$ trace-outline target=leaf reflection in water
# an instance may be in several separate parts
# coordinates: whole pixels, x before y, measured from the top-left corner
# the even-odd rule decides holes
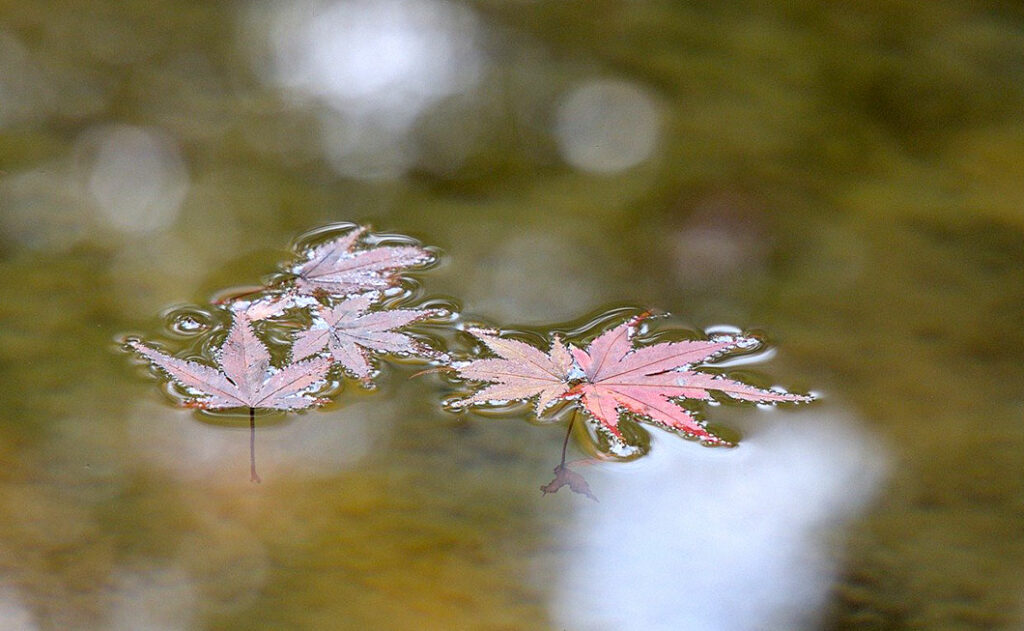
[[[380,443],[386,441],[390,431],[390,421],[399,413],[393,403],[374,400],[354,403],[341,409],[323,413],[323,420],[295,419],[291,417],[268,415],[259,420],[259,464],[262,477],[276,480],[281,478],[314,479],[330,478],[355,467]],[[250,484],[248,476],[240,475],[240,463],[246,462],[248,445],[238,437],[239,425],[222,426],[208,422],[197,422],[193,416],[154,402],[141,402],[129,416],[128,443],[134,459],[184,482],[202,481],[207,485],[234,487]]]
[[[574,504],[574,523],[563,530],[572,535],[571,551],[554,574],[560,577],[551,605],[553,618],[560,627],[575,629],[666,630],[691,629],[812,629],[837,569],[827,542],[836,540],[830,534],[862,509],[882,480],[885,469],[884,449],[847,417],[827,417],[806,413],[786,415],[785,421],[751,433],[738,450],[692,449],[689,443],[655,435],[650,454],[625,475],[603,476],[596,470],[589,479],[602,502]]]

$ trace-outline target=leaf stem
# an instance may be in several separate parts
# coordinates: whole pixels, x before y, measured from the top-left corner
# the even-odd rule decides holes
[[[261,478],[258,476],[256,468],[255,451],[255,423],[254,408],[250,406],[249,410],[250,432],[250,464],[251,482],[261,483]]]
[[[568,425],[565,437],[564,437],[561,454],[561,461],[559,468],[565,467],[568,441],[573,429],[578,412],[574,409],[572,416]]]

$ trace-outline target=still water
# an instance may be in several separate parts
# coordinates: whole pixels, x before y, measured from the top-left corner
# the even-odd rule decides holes
[[[380,0],[208,3],[0,1],[0,584],[0,629],[1020,629],[1024,622],[1024,62],[1024,12],[1010,3],[729,3]],[[371,224],[377,232],[410,235],[440,252],[437,265],[412,274],[411,302],[458,307],[464,320],[505,327],[527,336],[581,329],[608,312],[669,311],[660,327],[690,333],[735,326],[770,343],[759,363],[728,366],[729,376],[821,395],[814,405],[773,409],[722,405],[707,411],[714,427],[741,445],[715,450],[651,428],[642,458],[588,465],[584,473],[599,502],[567,492],[541,496],[560,454],[566,422],[534,423],[530,411],[450,413],[440,404],[462,386],[407,361],[385,361],[375,390],[339,382],[334,404],[301,414],[261,414],[256,434],[262,485],[248,481],[248,417],[183,410],[118,344],[136,334],[187,354],[217,292],[266,282],[299,234],[341,220]],[[569,445],[571,460],[591,454],[582,439]]]

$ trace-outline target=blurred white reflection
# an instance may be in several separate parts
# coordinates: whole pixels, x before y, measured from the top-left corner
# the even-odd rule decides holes
[[[0,237],[11,246],[36,250],[61,251],[83,241],[99,243],[109,239],[118,244],[140,235],[152,237],[155,232],[169,227],[177,218],[190,187],[186,168],[177,146],[170,137],[156,129],[114,125],[89,129],[77,139],[71,156],[41,164],[31,170],[0,175]]]
[[[323,115],[320,121],[320,137],[324,156],[335,171],[343,175],[365,179],[398,178],[415,163],[416,151],[404,134],[386,125],[381,126],[374,116],[360,118],[337,115]]]
[[[30,610],[22,602],[15,587],[0,583],[0,629],[7,631],[34,631],[40,628]]]
[[[580,509],[564,530],[571,552],[559,572],[562,578],[552,603],[554,620],[570,629],[661,630],[752,630],[813,628],[835,572],[832,549],[839,525],[862,508],[882,479],[885,463],[881,446],[847,419],[803,414],[772,414],[772,426],[748,436],[737,450],[705,449],[661,433],[649,456],[632,465],[619,465],[613,475],[587,469],[586,474],[601,503],[574,502]]]
[[[472,89],[482,76],[483,58],[478,42],[479,23],[473,13],[463,6],[441,0],[337,0],[278,4],[269,17],[269,24],[261,24],[267,16],[254,14],[257,28],[267,28],[270,40],[270,63],[261,70],[267,80],[301,98],[325,106],[321,114],[323,150],[336,171],[354,177],[374,178],[399,176],[415,159],[415,151],[406,140],[412,125],[425,110],[442,99]]]
[[[282,476],[318,477],[335,475],[356,465],[385,433],[394,408],[376,401],[373,406],[351,405],[332,413],[313,411],[270,426],[260,427],[257,419],[256,448],[257,469],[266,482]],[[197,421],[189,411],[170,408],[154,403],[141,404],[129,423],[130,447],[147,465],[155,465],[181,480],[203,479],[207,484],[216,481],[228,485],[248,485],[249,447],[247,417],[239,416],[234,427],[216,426]]]
[[[120,125],[92,129],[80,138],[76,148],[86,187],[103,218],[112,226],[122,231],[132,233],[146,233],[168,227],[175,220],[188,189],[188,176],[184,163],[176,146],[170,138],[156,130]]]
[[[186,630],[196,628],[196,610],[199,602],[198,591],[194,582],[187,572],[176,566],[155,566],[132,570],[121,570],[112,578],[113,595],[111,608],[108,615],[108,628],[114,631],[161,631]]]
[[[558,105],[554,131],[563,157],[567,162],[581,170],[598,173],[609,173],[621,171],[637,165],[650,157],[657,143],[660,124],[659,116],[655,102],[644,90],[632,83],[609,80],[594,80],[575,88]]]

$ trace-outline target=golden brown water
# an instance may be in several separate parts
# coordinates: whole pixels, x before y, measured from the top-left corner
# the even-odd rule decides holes
[[[1024,623],[1024,136],[1024,13],[1009,3],[739,3],[710,8],[675,2],[370,2],[212,4],[146,0],[119,2],[0,2],[0,560],[0,629],[790,629],[1017,629]],[[409,380],[416,367],[390,364],[376,393],[349,386],[324,412],[262,417],[257,440],[263,485],[248,483],[247,419],[218,424],[178,408],[115,348],[118,335],[167,336],[165,312],[268,275],[297,234],[333,221],[362,221],[442,248],[443,264],[419,276],[426,297],[457,298],[468,317],[524,329],[575,326],[602,310],[627,304],[673,312],[680,328],[727,324],[766,333],[777,353],[752,369],[823,400],[800,411],[715,407],[710,417],[743,436],[738,450],[708,450],[655,430],[649,455],[632,463],[595,465],[586,473],[601,503],[565,493],[540,496],[560,453],[563,425],[534,425],[518,417],[445,413],[438,401],[451,387],[435,374]]]

